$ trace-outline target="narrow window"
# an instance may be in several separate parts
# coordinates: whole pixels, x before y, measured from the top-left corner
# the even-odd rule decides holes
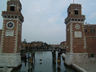
[[[74,14],[77,15],[78,15],[78,10],[74,10]]]
[[[77,21],[77,19],[74,20]]]
[[[7,17],[10,18],[10,16]]]
[[[15,11],[15,7],[14,6],[10,6],[10,11]]]
[[[80,19],[77,20],[80,21]]]
[[[87,29],[83,30],[86,32],[84,33],[87,33]]]
[[[68,13],[71,14],[71,12]]]
[[[81,21],[84,21],[82,18]]]
[[[71,20],[74,21],[74,19]]]
[[[14,16],[11,16],[11,18],[14,18]]]
[[[14,17],[17,18],[17,16]]]

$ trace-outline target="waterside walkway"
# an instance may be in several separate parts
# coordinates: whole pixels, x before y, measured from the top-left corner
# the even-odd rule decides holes
[[[96,72],[96,60],[94,61],[89,61],[88,63],[80,64],[76,64],[79,66],[84,69],[88,72]]]

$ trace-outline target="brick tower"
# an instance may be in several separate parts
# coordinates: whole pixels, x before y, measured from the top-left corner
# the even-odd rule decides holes
[[[76,59],[77,62],[79,58],[83,57],[87,54],[86,51],[86,44],[84,32],[84,25],[85,17],[86,16],[82,15],[82,8],[80,4],[71,4],[68,9],[68,16],[65,20],[66,26],[67,27],[66,30],[67,35],[66,33],[67,37],[66,35],[67,39],[67,48],[68,54],[69,56],[67,57],[71,58],[67,60],[71,60],[70,62],[72,62],[74,61],[74,63]],[[73,61],[72,60],[73,58],[74,60]]]
[[[23,17],[21,13],[22,6],[21,5],[20,1],[18,0],[8,0],[7,3],[7,11],[3,11],[2,13],[3,19],[3,25],[2,34],[1,47],[0,51],[1,49],[0,60],[0,66],[1,66],[16,67],[21,64],[20,53],[21,43],[21,39],[22,27]]]

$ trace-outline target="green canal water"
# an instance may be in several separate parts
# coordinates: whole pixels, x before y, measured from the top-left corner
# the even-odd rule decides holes
[[[64,66],[64,61],[63,61],[61,56],[61,60],[60,71],[59,71],[57,67],[57,63],[55,64],[53,64],[53,61],[52,52],[47,51],[45,52],[35,52],[34,60],[34,64],[29,64],[31,63],[26,62],[26,65],[25,62],[22,61],[22,67],[20,68],[21,69],[15,72],[75,72],[74,70],[67,68]],[[57,59],[58,55],[57,57],[56,55],[56,61]],[[57,53],[56,54],[57,56]]]

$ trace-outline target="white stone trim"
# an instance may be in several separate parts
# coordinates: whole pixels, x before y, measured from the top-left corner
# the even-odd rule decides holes
[[[9,6],[15,6],[16,8],[16,5],[12,4]]]
[[[14,19],[16,18],[4,18],[4,20],[16,20],[21,22],[18,18]]]
[[[16,33],[15,42],[16,40],[15,45],[15,50],[14,48],[15,54],[17,50],[18,38],[18,28],[19,24],[17,20],[16,29]]]
[[[14,36],[14,30],[6,30],[5,33],[6,38],[8,36]]]
[[[74,31],[74,38],[82,38],[82,32],[80,31]]]
[[[84,49],[87,49],[87,45],[86,36],[84,30],[84,26],[86,25],[82,25],[83,32],[84,38],[83,37],[84,41]]]
[[[79,70],[81,72],[88,72],[86,70],[75,64],[72,64],[72,66]]]
[[[72,28],[73,24],[70,24],[70,52],[73,53],[73,28],[72,30],[73,26]]]
[[[84,22],[80,21],[82,22],[78,21],[71,21],[67,23],[67,25],[73,23],[77,23],[75,24],[80,23],[84,24]]]
[[[87,48],[86,37],[84,34],[84,49],[86,49]]]

